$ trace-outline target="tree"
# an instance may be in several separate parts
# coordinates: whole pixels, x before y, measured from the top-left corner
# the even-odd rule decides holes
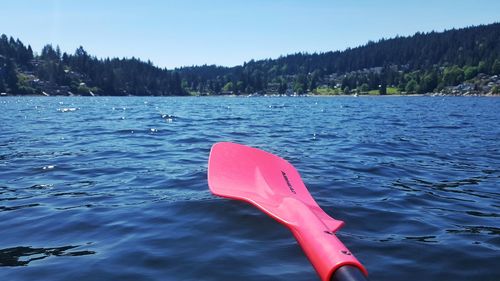
[[[349,95],[350,94],[350,90],[349,86],[345,86],[347,87],[343,88],[343,92],[345,95]]]
[[[231,82],[226,83],[223,88],[223,91],[226,92],[232,92],[234,90],[233,83],[234,82],[229,81]]]
[[[400,92],[402,92],[406,90],[406,84],[403,82],[405,81],[401,81],[398,85],[397,87]]]
[[[0,74],[0,93],[2,93],[6,92],[6,88],[3,78],[1,71]]]
[[[369,85],[367,83],[363,83],[360,87],[360,89],[359,87],[360,92],[364,93],[369,91]]]
[[[449,67],[444,70],[443,79],[444,84],[448,86],[453,86],[460,83],[464,81],[464,73],[462,69],[455,65],[456,66],[450,67],[452,68]]]
[[[18,92],[18,79],[17,74],[16,67],[12,59],[8,59],[6,60],[5,69],[5,77],[4,79],[6,88],[12,93],[15,94]]]
[[[312,74],[310,78],[309,85],[308,89],[310,90],[308,91],[312,91],[317,88],[317,84],[319,79],[319,71],[317,70],[315,70]]]
[[[308,87],[307,86],[307,78],[305,75],[301,74],[300,74],[296,77],[293,88],[295,93],[299,94],[303,94]]]
[[[278,93],[281,95],[285,94],[287,90],[288,87],[286,81],[282,79],[280,79],[278,90]]]
[[[181,78],[179,73],[177,72],[175,72],[173,76],[173,79],[171,79],[171,90],[173,95],[185,95],[185,93],[181,86]]]
[[[432,72],[428,73],[422,78],[418,87],[418,93],[421,94],[432,92],[435,90],[438,84],[438,80],[437,73],[434,71],[430,71]]]
[[[406,85],[405,89],[407,93],[413,93],[417,92],[417,89],[418,85],[416,81],[414,80],[410,80]]]
[[[299,83],[295,83],[294,86],[294,93],[299,94],[299,95],[304,93],[304,85]]]
[[[465,80],[469,80],[475,77],[478,73],[478,67],[468,66],[467,65],[464,69],[464,76]]]
[[[480,61],[478,65],[478,72],[481,73],[487,73],[488,71],[487,66],[485,62],[486,61]]]
[[[386,95],[387,93],[387,86],[385,82],[382,82],[381,86],[380,84],[379,93],[381,95]]]
[[[42,51],[40,57],[43,60],[59,60],[60,58],[60,51],[59,49],[59,54],[53,49],[52,45],[48,44],[42,48]]]
[[[239,94],[239,92],[243,92],[245,88],[244,85],[243,81],[238,81],[236,84],[236,89],[235,89]]]
[[[500,74],[500,59],[496,59],[493,64],[492,69],[492,74]]]
[[[102,88],[105,94],[108,95],[114,95],[116,94],[115,81],[115,76],[113,71],[112,70],[108,72],[103,79],[103,83]]]
[[[72,65],[79,70],[85,73],[89,70],[89,62],[90,58],[88,54],[81,45],[80,47],[76,49],[74,56],[74,58],[72,61]]]
[[[60,60],[61,58],[61,51],[59,46],[57,44],[56,49],[55,53],[56,51],[57,60]]]

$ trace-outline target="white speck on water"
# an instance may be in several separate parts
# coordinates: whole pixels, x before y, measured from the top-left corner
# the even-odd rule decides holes
[[[166,114],[162,114],[161,117],[168,123],[174,122],[173,121],[173,115]]]
[[[42,169],[45,170],[51,169],[55,168],[55,165],[46,165],[48,166],[43,166]]]
[[[68,107],[66,108],[59,108],[58,111],[63,112],[72,112],[78,110],[79,110],[79,108],[73,107]]]

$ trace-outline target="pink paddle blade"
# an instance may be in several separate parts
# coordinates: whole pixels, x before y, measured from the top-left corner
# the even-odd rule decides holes
[[[264,151],[246,146],[232,143],[223,142],[213,145],[210,155],[208,169],[208,182],[211,192],[219,196],[249,202],[290,229],[301,246],[322,280],[329,281],[334,271],[345,265],[357,266],[366,276],[367,271],[334,234],[344,223],[330,217],[321,209],[309,193],[296,169],[287,161],[279,157]]]

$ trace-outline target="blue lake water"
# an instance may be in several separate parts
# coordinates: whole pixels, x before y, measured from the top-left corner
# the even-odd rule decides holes
[[[246,98],[70,97],[6,97],[0,100],[0,280],[318,280],[317,275],[288,230],[250,205],[214,197],[209,193],[206,179],[208,155],[212,144],[221,141],[232,141],[264,149],[285,158],[297,168],[313,196],[327,213],[347,223],[337,234],[369,271],[371,280],[492,280],[500,280],[500,98],[428,97]]]

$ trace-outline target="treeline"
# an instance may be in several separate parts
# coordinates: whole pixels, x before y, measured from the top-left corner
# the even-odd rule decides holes
[[[477,65],[464,65],[462,68],[456,65],[448,66],[433,66],[425,69],[413,70],[409,70],[405,67],[392,66],[379,69],[373,69],[370,71],[359,71],[343,75],[340,84],[330,85],[332,88],[339,87],[342,94],[347,94],[353,91],[363,93],[372,90],[379,90],[381,94],[387,94],[387,87],[395,88],[400,93],[416,93],[421,94],[433,92],[440,92],[446,87],[456,85],[475,78],[479,73],[488,74],[500,74],[500,59],[495,59],[491,64],[481,60]]]
[[[226,67],[207,65],[181,68],[170,70],[154,66],[150,61],[144,62],[137,59],[99,59],[89,54],[80,46],[73,54],[61,53],[58,47],[46,45],[37,56],[29,45],[25,46],[21,41],[2,35],[0,39],[0,92],[19,94],[37,94],[44,89],[66,89],[70,92],[80,94],[91,93],[105,95],[186,95],[190,93],[207,94],[231,93],[236,94],[247,94],[256,92],[291,93],[303,93],[326,87],[348,93],[355,89],[362,92],[377,89],[383,95],[388,87],[397,88],[400,92],[419,93],[437,91],[447,86],[451,86],[473,78],[479,73],[500,74],[500,23],[450,30],[443,32],[417,33],[413,36],[384,39],[358,47],[341,51],[309,54],[299,53],[278,58],[246,62],[242,66]]]
[[[450,30],[443,32],[417,33],[413,36],[379,40],[353,49],[317,54],[306,54],[300,53],[274,59],[247,62],[244,65],[228,69],[220,69],[216,77],[206,72],[207,67],[188,67],[179,69],[191,90],[202,91],[208,89],[215,92],[219,89],[223,90],[231,90],[237,93],[246,93],[267,90],[270,84],[281,93],[291,90],[297,93],[312,91],[319,86],[339,87],[345,92],[355,89],[371,90],[380,88],[382,94],[386,86],[394,86],[405,92],[432,92],[446,86],[455,85],[480,73],[491,74],[500,74],[500,23],[493,24]]]
[[[30,46],[25,46],[21,41],[2,35],[0,39],[0,92],[7,92],[15,94],[37,94],[44,89],[55,90],[64,89],[75,94],[85,94],[89,93],[107,95],[187,95],[186,91],[182,86],[182,81],[179,72],[155,67],[150,61],[144,62],[136,58],[126,59],[99,59],[87,53],[83,47],[79,47],[74,54],[61,53],[59,47],[54,48],[51,44],[44,46],[39,55],[34,55]]]

